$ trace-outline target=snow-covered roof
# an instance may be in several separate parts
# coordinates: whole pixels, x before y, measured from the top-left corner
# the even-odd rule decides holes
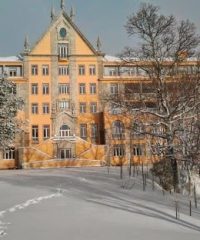
[[[22,60],[18,57],[20,56],[10,56],[8,57],[0,57],[0,62],[16,62]]]
[[[119,62],[122,60],[119,58],[114,56],[106,55],[104,57],[104,62]]]

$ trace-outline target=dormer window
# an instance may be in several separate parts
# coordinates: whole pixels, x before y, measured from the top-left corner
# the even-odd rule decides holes
[[[68,43],[64,43],[62,44],[58,44],[58,52],[59,58],[67,58],[69,54],[69,44]]]

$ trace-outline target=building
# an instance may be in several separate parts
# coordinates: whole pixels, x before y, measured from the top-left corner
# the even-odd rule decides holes
[[[142,136],[133,136],[130,127],[133,117],[121,115],[118,109],[111,105],[107,107],[102,100],[102,94],[106,92],[115,94],[126,89],[125,85],[134,83],[135,86],[148,79],[138,67],[133,65],[122,66],[118,58],[108,56],[102,53],[99,38],[96,48],[88,41],[73,21],[73,11],[68,15],[65,10],[64,1],[61,1],[61,10],[59,15],[55,16],[54,11],[51,12],[51,22],[47,30],[39,39],[34,46],[30,47],[27,37],[25,40],[23,53],[16,57],[0,58],[0,74],[7,73],[8,77],[17,84],[17,95],[23,97],[25,104],[23,111],[19,111],[18,118],[21,132],[16,136],[15,147],[2,151],[0,157],[0,168],[28,168],[74,166],[99,166],[103,164],[114,164],[127,163],[132,160],[142,162],[151,161],[152,157],[147,146],[147,140]]]

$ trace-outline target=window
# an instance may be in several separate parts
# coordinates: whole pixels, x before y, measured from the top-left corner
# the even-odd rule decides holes
[[[9,75],[10,77],[14,77],[17,76],[17,68],[9,68]]]
[[[79,65],[78,67],[79,71],[79,75],[85,75],[85,65]]]
[[[115,76],[119,75],[119,71],[118,68],[110,68],[109,71],[109,76]]]
[[[38,114],[38,104],[36,103],[32,103],[32,114]]]
[[[110,93],[113,94],[118,94],[118,84],[111,84],[110,87]]]
[[[49,75],[49,65],[43,65],[42,68],[42,74],[45,75]]]
[[[4,71],[8,76],[9,77],[23,76],[22,75],[22,66],[13,66],[15,65],[11,66],[10,65],[8,66],[3,66],[5,67],[0,66],[0,73],[1,75]]]
[[[58,54],[60,58],[67,58],[67,57],[69,54],[69,44],[67,43],[65,44],[58,44]]]
[[[92,75],[96,75],[96,66],[94,65],[89,65],[89,74]]]
[[[80,113],[86,113],[86,103],[85,102],[81,102],[80,105]]]
[[[86,87],[84,83],[80,83],[79,86],[79,90],[80,94],[85,94],[86,92]]]
[[[48,83],[44,83],[43,85],[42,83],[42,87],[43,95],[48,95],[49,93],[49,84]]]
[[[59,84],[59,94],[69,94],[70,92],[70,85],[68,84]]]
[[[50,138],[50,125],[43,125],[43,139],[47,139]]]
[[[70,108],[70,104],[69,101],[65,100],[61,100],[60,102],[59,100],[58,106],[60,110],[68,110]]]
[[[69,149],[60,149],[60,158],[63,159],[67,159],[72,157],[71,151],[70,147]]]
[[[122,106],[121,108],[120,104],[115,103],[111,103],[110,106],[110,111],[109,109],[110,114],[117,115],[122,113]]]
[[[125,146],[123,144],[119,145],[121,144],[117,144],[113,146],[113,156],[124,156],[125,154]]]
[[[125,83],[125,92],[126,96],[128,96],[132,97],[132,94],[137,93],[141,93],[142,89],[141,90],[142,84],[140,83]]]
[[[82,139],[86,139],[87,137],[87,124],[80,124],[80,136]]]
[[[96,83],[90,83],[90,94],[96,94]]]
[[[15,149],[13,148],[9,148],[5,150],[4,153],[4,159],[11,160],[15,159]]]
[[[117,76],[119,74],[119,70],[118,67],[105,66],[104,69],[104,75],[107,76]]]
[[[72,136],[70,127],[67,125],[62,125],[60,128],[59,134],[61,137]]]
[[[137,72],[137,68],[135,67],[123,67],[125,68],[121,68],[120,71],[120,75],[123,75],[128,76],[126,75],[131,76],[135,76]]]
[[[91,104],[90,102],[90,112],[92,113],[96,113],[97,111],[97,103],[96,102],[92,102]]]
[[[38,84],[35,83],[31,85],[31,92],[33,95],[37,95],[38,93]]]
[[[49,103],[43,103],[43,107],[42,105],[43,109],[43,114],[49,114]]]
[[[32,128],[32,140],[36,142],[38,141],[39,132],[38,127],[38,125],[33,125]]]
[[[95,140],[98,136],[98,126],[95,122],[94,124],[91,124],[91,138],[95,138]]]
[[[34,75],[38,75],[38,65],[31,65],[31,74]]]
[[[59,66],[58,70],[58,74],[62,76],[69,75],[69,66],[67,65],[63,66],[65,65],[61,66]]]
[[[114,121],[112,125],[112,136],[113,138],[122,139],[126,136],[124,136],[125,134],[125,130],[124,125],[121,121],[117,120],[118,121]]]
[[[139,67],[137,69],[137,75],[139,76],[143,76],[147,75],[145,70]]]
[[[141,146],[137,145],[138,146],[134,146],[133,149],[133,155],[136,156],[141,156],[142,154],[142,150]]]

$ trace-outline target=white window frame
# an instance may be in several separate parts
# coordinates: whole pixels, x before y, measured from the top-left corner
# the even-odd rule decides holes
[[[4,152],[4,159],[9,160],[14,160],[15,158],[15,149],[13,148],[7,148],[9,149],[5,149]]]
[[[59,94],[70,94],[70,84],[68,83],[61,83],[63,84],[59,84],[58,89],[59,87]]]
[[[133,155],[136,156],[142,156],[143,154],[143,149],[141,145],[137,145],[133,146]]]
[[[119,85],[116,83],[111,83],[110,86],[110,93],[113,94],[118,94],[119,92]]]
[[[43,139],[49,139],[50,137],[50,125],[43,125]]]
[[[39,129],[38,125],[32,125],[32,141],[36,142],[37,140],[38,142],[39,136]]]
[[[49,114],[50,112],[50,104],[48,103],[43,103],[42,106],[42,110],[43,114]]]
[[[123,144],[117,144],[113,145],[113,156],[116,157],[121,157],[125,156],[125,145]]]
[[[82,65],[78,65],[78,69],[79,75],[85,75],[85,65],[81,64]]]
[[[80,112],[81,113],[86,113],[86,102],[80,102],[79,106]]]
[[[38,103],[32,103],[31,106],[31,113],[34,114],[38,114],[39,113],[38,108]]]
[[[80,137],[83,139],[87,139],[87,124],[80,124]]]
[[[36,83],[32,83],[31,86],[31,94],[33,95],[37,95],[38,93],[38,84]]]
[[[42,75],[44,76],[48,76],[49,74],[49,65],[42,65]]]
[[[17,75],[17,68],[13,67],[11,68],[9,68],[8,71],[10,77],[16,77]]]
[[[61,43],[63,44],[58,44],[58,52],[59,58],[67,58],[69,54],[69,44],[67,43]]]
[[[97,123],[93,123],[92,125],[91,123],[91,138],[93,138],[97,139],[98,137],[98,124]]]
[[[64,76],[69,75],[69,65],[60,65],[58,68],[58,73],[60,76]]]
[[[91,102],[90,105],[90,113],[97,113],[97,102]]]
[[[92,76],[96,75],[96,65],[89,65],[89,74]]]
[[[64,125],[61,126],[59,132],[59,136],[62,137],[67,137],[72,136],[71,130],[69,126],[64,124]]]
[[[38,75],[38,65],[34,64],[32,65],[31,66],[31,75],[36,76],[34,75]]]
[[[97,87],[96,83],[90,83],[90,94],[96,94],[97,92]]]
[[[69,100],[61,100],[58,102],[58,106],[60,110],[69,110],[70,106],[70,104]]]
[[[48,95],[49,93],[49,84],[47,83],[43,83],[42,85],[42,89],[43,95]]]
[[[86,87],[85,83],[80,83],[79,86],[79,93],[82,94],[86,94]]]

